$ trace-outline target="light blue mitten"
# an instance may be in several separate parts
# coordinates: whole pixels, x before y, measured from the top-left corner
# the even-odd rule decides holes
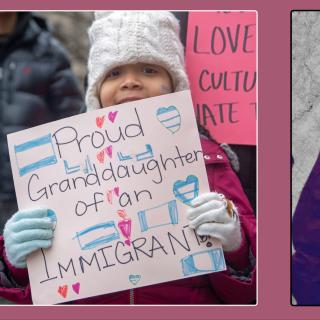
[[[26,268],[26,256],[32,252],[42,248],[48,248],[52,245],[52,241],[54,224],[52,217],[52,210],[44,209],[33,209],[35,210],[19,211],[12,216],[6,223],[3,234],[7,257],[11,264],[17,268]]]

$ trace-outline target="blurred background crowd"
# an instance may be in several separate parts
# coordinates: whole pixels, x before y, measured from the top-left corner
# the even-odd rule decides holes
[[[89,48],[89,39],[87,35],[87,31],[93,20],[93,12],[37,12],[38,15],[46,19],[53,35],[55,37],[63,44],[69,53],[72,64],[72,69],[80,82],[80,88],[84,94],[84,83],[86,72],[87,59]]]

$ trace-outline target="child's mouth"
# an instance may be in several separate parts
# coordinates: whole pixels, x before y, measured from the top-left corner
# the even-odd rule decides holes
[[[117,104],[122,104],[128,102],[130,102],[138,100],[144,99],[144,97],[133,96],[131,97],[127,97],[123,98],[116,102],[118,103],[115,104],[119,105]]]

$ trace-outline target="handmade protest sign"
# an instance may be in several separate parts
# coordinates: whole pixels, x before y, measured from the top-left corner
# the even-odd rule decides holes
[[[189,77],[196,115],[199,123],[206,127],[218,141],[235,144],[256,145],[256,85],[257,81],[256,66],[256,12],[189,12],[186,51],[186,66]]]
[[[189,90],[176,93],[132,102],[79,115],[8,135],[9,150],[19,209],[43,207],[50,208],[49,215],[55,222],[54,240],[52,248],[34,253],[27,260],[33,301],[37,304],[52,304],[188,277],[224,270],[225,262],[220,244],[212,238],[197,236],[194,230],[190,229],[185,214],[190,202],[200,193],[209,191],[206,173]]]

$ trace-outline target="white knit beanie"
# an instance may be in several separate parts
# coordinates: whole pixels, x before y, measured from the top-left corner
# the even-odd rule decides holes
[[[95,14],[95,19],[89,30],[89,35],[91,46],[88,61],[88,86],[86,94],[86,102],[88,110],[93,110],[101,108],[98,95],[98,89],[106,74],[115,67],[128,64],[143,63],[158,65],[166,69],[171,76],[174,88],[174,92],[185,90],[189,88],[188,78],[185,71],[184,60],[184,51],[179,35],[180,29],[179,22],[171,12],[167,11],[97,11]]]

